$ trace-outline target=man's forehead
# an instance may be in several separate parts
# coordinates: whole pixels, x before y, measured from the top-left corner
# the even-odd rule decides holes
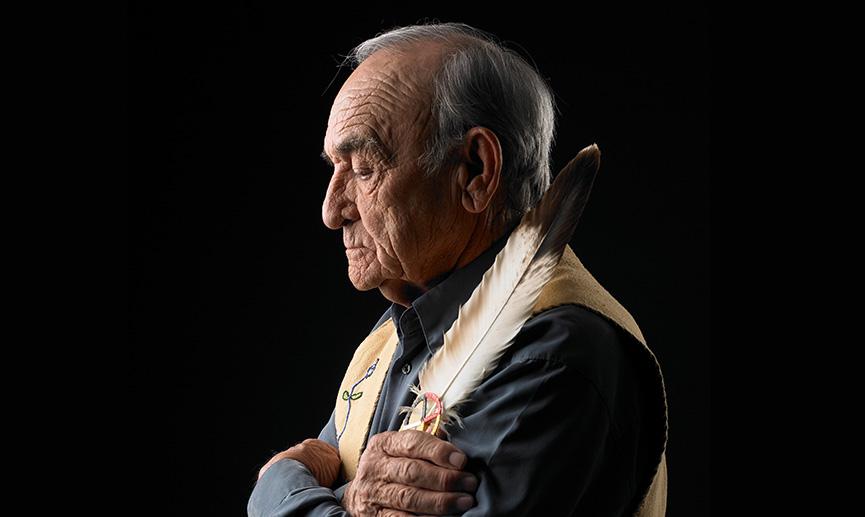
[[[350,78],[339,92],[331,110],[325,142],[325,146],[332,145],[337,152],[341,142],[360,139],[374,139],[381,142],[389,138],[389,133],[394,124],[394,118],[402,116],[414,103],[410,102],[409,92],[400,88],[393,78],[385,76]]]
[[[370,102],[357,102],[342,107],[334,105],[325,136],[325,150],[332,153],[347,154],[351,151],[360,148],[358,143],[368,141],[381,142],[387,138],[387,117],[392,114],[387,110]]]
[[[380,122],[384,114],[398,109],[403,104],[400,93],[394,89],[380,83],[367,82],[362,84],[355,84],[341,90],[334,102],[331,110],[329,122],[335,129],[341,126]]]
[[[355,117],[368,117],[375,118],[383,113],[397,110],[409,103],[410,96],[417,93],[417,88],[413,87],[405,77],[391,68],[385,69],[368,69],[362,68],[366,62],[348,78],[335,99],[331,110],[330,121],[333,125],[350,120]]]
[[[420,99],[429,99],[432,69],[436,59],[434,49],[419,47],[411,50],[399,51],[380,50],[374,53],[356,68],[343,85],[336,97],[330,113],[325,141],[325,150],[336,151],[341,141],[356,137],[374,139],[384,143],[388,143],[400,120],[419,120],[418,112],[427,111]]]

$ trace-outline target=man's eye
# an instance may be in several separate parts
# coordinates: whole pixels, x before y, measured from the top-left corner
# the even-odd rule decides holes
[[[366,178],[372,175],[373,171],[369,169],[355,169],[354,171],[356,175],[360,177],[361,178]]]

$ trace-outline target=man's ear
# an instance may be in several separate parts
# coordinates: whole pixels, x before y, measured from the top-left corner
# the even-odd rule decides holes
[[[485,127],[472,127],[465,135],[456,177],[460,191],[460,200],[465,209],[472,213],[480,213],[486,210],[495,197],[500,183],[502,164],[502,156],[501,145],[495,133]]]

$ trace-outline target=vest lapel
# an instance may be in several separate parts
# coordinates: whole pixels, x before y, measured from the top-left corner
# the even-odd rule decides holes
[[[336,399],[334,420],[342,465],[342,474],[347,481],[354,478],[361,453],[365,443],[386,375],[398,342],[398,338],[392,321],[388,319],[367,337],[357,349],[346,372]]]

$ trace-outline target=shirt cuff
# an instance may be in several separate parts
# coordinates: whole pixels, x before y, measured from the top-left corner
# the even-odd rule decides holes
[[[344,496],[344,493],[347,488],[348,487],[350,482],[348,482],[333,490],[334,494],[334,495],[339,503],[342,504],[342,500]]]

